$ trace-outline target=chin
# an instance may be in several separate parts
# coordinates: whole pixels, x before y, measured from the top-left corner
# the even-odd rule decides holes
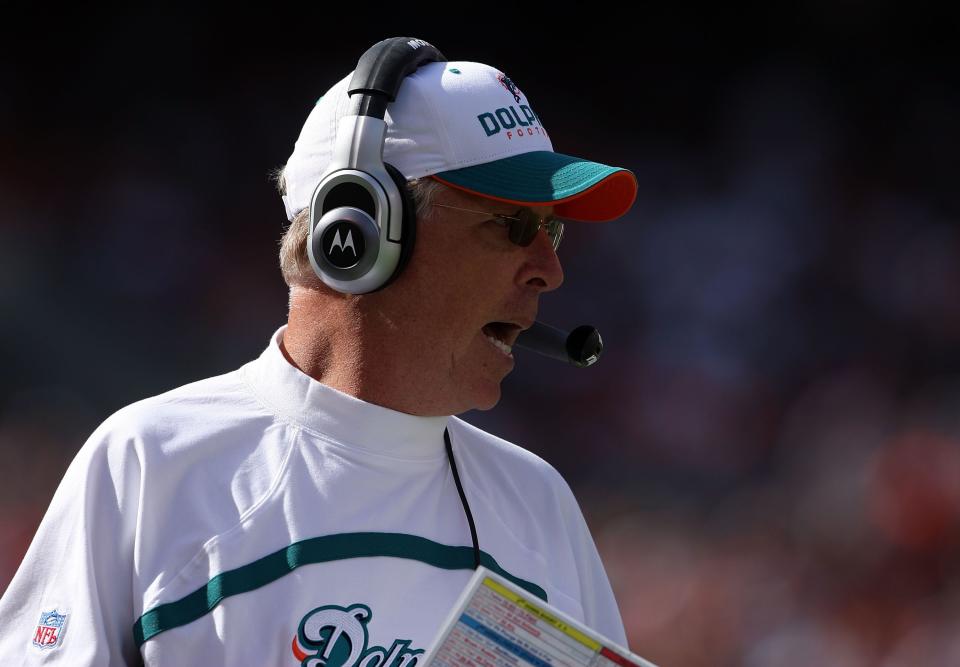
[[[490,383],[483,386],[477,393],[473,402],[472,409],[484,411],[489,410],[497,405],[501,397],[500,383]]]
[[[496,406],[499,401],[499,396],[495,400],[476,405],[473,409],[483,411],[487,411],[491,409]]]

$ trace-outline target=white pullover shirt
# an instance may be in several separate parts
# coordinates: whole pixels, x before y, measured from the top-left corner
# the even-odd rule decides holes
[[[623,646],[628,646],[618,607],[593,540],[572,491],[556,469],[536,455],[453,416],[421,417],[358,400],[310,378],[286,360],[278,346],[286,326],[277,329],[261,356],[234,371],[192,383],[121,408],[98,427],[72,461],[16,575],[0,601],[0,665],[69,665],[73,667],[143,664],[166,667],[193,665],[317,665],[353,667],[411,667],[419,662],[473,572],[474,554],[469,527],[445,452],[444,429],[449,429],[454,459],[475,522],[483,563]]]

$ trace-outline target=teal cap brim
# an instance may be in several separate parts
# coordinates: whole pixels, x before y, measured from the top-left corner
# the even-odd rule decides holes
[[[530,205],[553,205],[555,215],[572,220],[601,222],[618,218],[630,209],[637,196],[637,180],[633,172],[625,168],[613,167],[576,157],[550,151],[531,151],[491,162],[433,174],[437,180],[477,195],[509,202]]]

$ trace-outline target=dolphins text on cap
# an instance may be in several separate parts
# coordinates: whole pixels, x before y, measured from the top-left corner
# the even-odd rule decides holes
[[[520,104],[522,93],[514,82],[502,72],[497,72],[497,79],[507,93],[511,95],[518,104],[520,113],[519,114],[516,107],[512,105],[479,114],[477,117],[488,138],[506,129],[506,138],[512,139],[515,131],[517,136],[540,134],[547,135],[537,114],[526,104]]]

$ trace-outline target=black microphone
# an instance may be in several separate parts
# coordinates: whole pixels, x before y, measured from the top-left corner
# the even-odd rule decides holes
[[[588,325],[581,325],[569,333],[536,320],[530,328],[522,332],[513,345],[545,356],[581,367],[590,366],[598,360],[603,347],[601,338],[596,328]]]

